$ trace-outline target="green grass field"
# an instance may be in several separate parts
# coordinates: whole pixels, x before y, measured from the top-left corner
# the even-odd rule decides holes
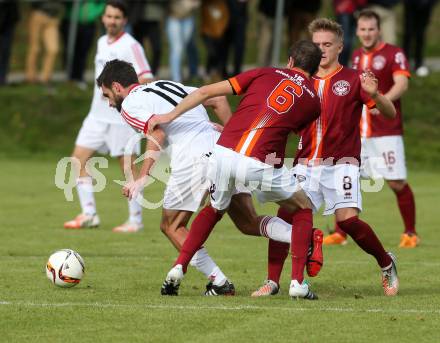
[[[440,320],[439,267],[438,221],[435,216],[440,183],[435,172],[411,171],[410,180],[417,198],[418,226],[422,240],[421,246],[413,250],[397,249],[402,225],[393,196],[388,189],[364,197],[365,219],[373,225],[386,247],[398,255],[402,291],[395,299],[382,296],[379,271],[372,257],[365,255],[352,241],[345,247],[325,248],[325,265],[318,278],[310,280],[321,299],[315,302],[290,300],[287,294],[290,264],[286,265],[280,294],[266,299],[252,299],[249,295],[265,278],[266,239],[245,237],[234,229],[228,218],[220,224],[207,243],[207,249],[236,286],[238,293],[235,297],[208,298],[201,296],[206,282],[202,275],[190,269],[182,285],[179,297],[163,297],[159,295],[160,286],[177,253],[158,229],[160,210],[144,211],[145,230],[139,234],[123,235],[111,233],[111,228],[126,219],[126,205],[118,186],[110,180],[119,179],[117,163],[111,163],[109,169],[103,171],[109,182],[106,190],[96,196],[102,225],[99,229],[72,232],[62,229],[62,223],[80,211],[78,203],[66,202],[62,191],[54,186],[54,177],[57,158],[32,158],[28,160],[1,160],[2,195],[0,202],[2,225],[0,232],[0,342],[49,342],[68,341],[91,342],[285,342],[289,341],[302,342],[435,342],[440,340],[438,325]],[[79,252],[86,261],[86,274],[81,284],[72,289],[55,288],[46,278],[44,267],[49,254],[60,248],[70,248]],[[158,183],[148,189],[148,199],[159,199],[164,186]],[[317,215],[315,223],[324,228],[333,221]],[[274,206],[257,207],[260,213],[274,213]]]

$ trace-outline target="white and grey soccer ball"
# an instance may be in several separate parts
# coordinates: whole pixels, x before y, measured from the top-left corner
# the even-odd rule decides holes
[[[84,274],[85,266],[83,258],[76,252],[70,249],[63,249],[55,252],[50,256],[46,265],[46,273],[49,280],[55,285],[60,287],[69,288],[79,284]]]

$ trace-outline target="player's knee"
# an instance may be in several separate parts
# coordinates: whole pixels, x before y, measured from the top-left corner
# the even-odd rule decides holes
[[[390,180],[388,181],[387,181],[389,186],[393,192],[394,191],[396,193],[400,192],[405,186],[407,184],[406,181],[407,180]]]

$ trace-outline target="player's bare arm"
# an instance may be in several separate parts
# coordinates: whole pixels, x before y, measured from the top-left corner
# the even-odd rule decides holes
[[[390,118],[394,118],[396,115],[396,110],[392,102],[385,96],[379,93],[378,88],[378,81],[372,72],[368,71],[364,71],[360,76],[361,86],[364,91],[373,99],[376,104],[376,108],[380,111],[383,116]]]
[[[150,134],[154,129],[158,125],[168,123],[174,120],[181,115],[191,109],[203,103],[207,100],[214,97],[228,95],[233,94],[233,89],[229,82],[225,80],[220,82],[205,86],[204,86],[193,92],[184,98],[174,109],[174,110],[166,114],[152,117],[149,122],[148,133]]]
[[[393,79],[394,83],[387,93],[383,94],[390,100],[395,101],[401,98],[403,94],[407,91],[409,83],[408,77],[406,75],[396,73],[398,74],[393,74]]]
[[[159,158],[161,152],[161,148],[165,139],[165,133],[162,129],[158,127],[152,133],[148,138],[146,147],[146,151],[142,167],[136,180],[131,180],[124,186],[122,191],[123,195],[130,199],[135,198],[139,192],[145,185],[152,169],[155,163]]]
[[[206,107],[208,106],[212,108],[214,112],[217,117],[221,122],[224,126],[227,123],[232,115],[232,112],[227,99],[226,96],[217,96],[219,97],[214,97],[207,100],[202,104]]]

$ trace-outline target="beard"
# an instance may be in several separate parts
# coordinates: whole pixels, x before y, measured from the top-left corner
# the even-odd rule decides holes
[[[115,96],[115,107],[119,113],[120,111],[121,113],[123,99],[122,96]]]

